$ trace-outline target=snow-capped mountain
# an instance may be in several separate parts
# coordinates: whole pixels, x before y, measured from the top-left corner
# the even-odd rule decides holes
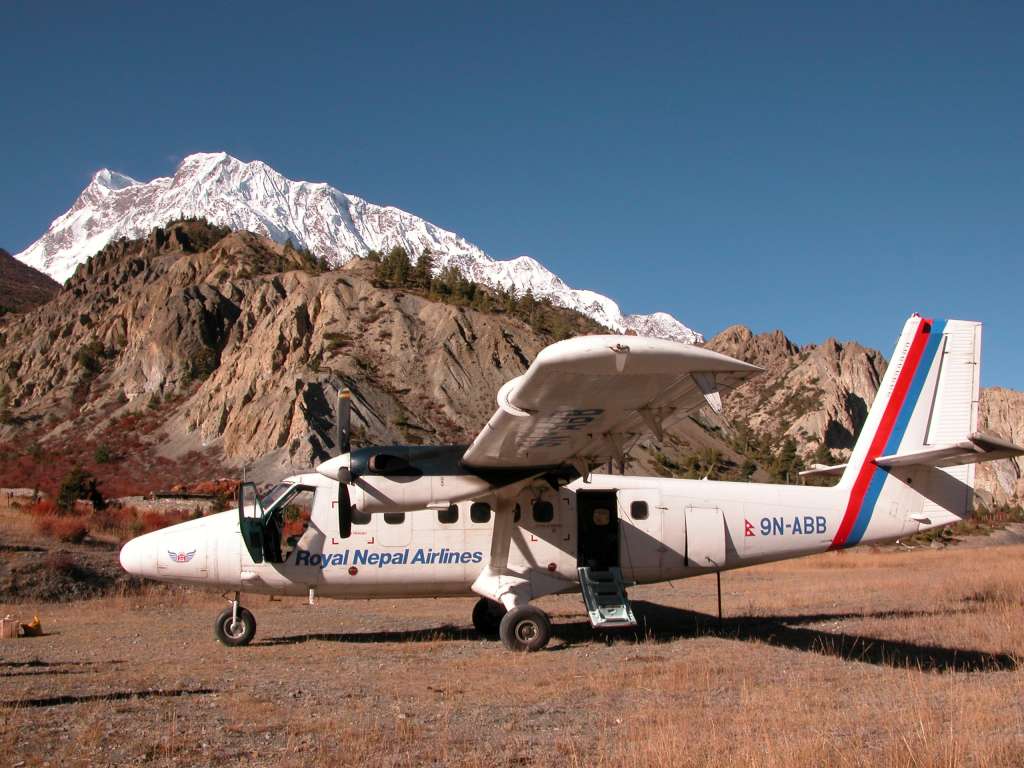
[[[496,260],[459,235],[397,208],[377,205],[322,183],[291,181],[261,161],[245,163],[224,153],[199,153],[184,158],[173,176],[142,182],[106,169],[98,172],[68,212],[54,220],[46,234],[15,257],[64,283],[81,263],[114,239],[142,237],[152,229],[182,216],[204,217],[213,223],[256,232],[283,243],[287,238],[336,265],[374,250],[383,251],[402,245],[414,259],[429,247],[439,270],[453,264],[474,281],[551,299],[556,304],[578,310],[611,329],[680,340],[691,343],[703,341],[703,337],[668,314],[624,315],[614,300],[592,291],[569,288],[559,277],[531,257],[524,256],[504,261]]]

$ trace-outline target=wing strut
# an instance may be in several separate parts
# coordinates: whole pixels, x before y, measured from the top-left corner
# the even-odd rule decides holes
[[[508,561],[512,536],[515,525],[515,497],[499,496],[496,500],[494,515],[494,527],[492,533],[489,556],[484,568],[471,587],[472,591],[484,597],[503,604],[509,610],[516,606],[530,602],[529,580],[508,570]]]
[[[723,408],[721,398],[713,372],[702,372],[698,371],[691,374],[692,377],[704,396],[705,400],[715,413],[722,413]]]

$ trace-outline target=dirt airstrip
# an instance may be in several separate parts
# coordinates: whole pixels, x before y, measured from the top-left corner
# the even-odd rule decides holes
[[[1024,545],[1005,545],[928,551],[853,551],[724,574],[725,621],[717,624],[714,577],[632,590],[646,632],[607,644],[594,638],[575,596],[540,600],[557,625],[555,641],[541,654],[513,655],[471,631],[471,599],[358,602],[245,600],[259,622],[255,644],[242,650],[222,647],[213,639],[211,622],[224,603],[216,596],[158,587],[136,594],[72,602],[0,604],[0,612],[42,619],[46,637],[0,642],[0,754],[4,765],[522,765],[991,766],[1024,765]]]

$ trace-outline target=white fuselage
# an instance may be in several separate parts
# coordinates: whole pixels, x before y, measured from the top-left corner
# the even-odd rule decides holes
[[[594,514],[606,525],[609,515],[601,511],[614,503],[615,551],[609,555],[628,581],[652,583],[822,552],[829,549],[846,511],[851,489],[809,487],[593,474],[588,483],[578,480],[556,491],[550,485],[534,483],[521,490],[507,569],[529,580],[531,597],[578,589],[577,567],[588,554],[591,542],[608,538],[608,527],[593,539],[586,538],[578,516]],[[171,527],[132,540],[122,551],[122,565],[133,574],[163,581],[258,593],[354,598],[472,595],[471,587],[487,563],[495,516],[486,497],[477,503],[475,521],[471,501],[459,503],[456,522],[440,522],[452,514],[433,510],[371,515],[369,523],[354,523],[351,538],[339,539],[336,505],[338,484],[313,472],[285,480],[315,490],[310,526],[280,562],[255,563],[240,540],[238,511],[232,510]],[[895,501],[875,510],[859,543],[893,540],[941,522],[916,519],[910,493],[907,506]]]

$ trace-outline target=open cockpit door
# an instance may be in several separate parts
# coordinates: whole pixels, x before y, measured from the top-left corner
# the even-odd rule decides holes
[[[238,492],[238,508],[240,532],[248,552],[254,563],[262,563],[264,559],[265,537],[265,516],[255,484],[250,482],[240,484]]]

